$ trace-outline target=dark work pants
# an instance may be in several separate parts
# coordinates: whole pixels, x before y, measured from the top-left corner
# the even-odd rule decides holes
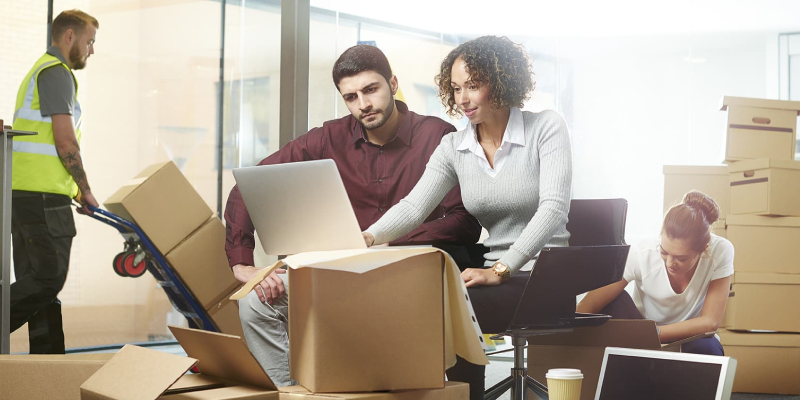
[[[618,319],[644,319],[630,296],[627,291],[623,291],[620,295],[599,312],[602,314],[606,314]],[[722,345],[715,336],[701,338],[685,343],[681,345],[681,351],[687,353],[711,355],[724,356],[724,351]]]
[[[16,280],[10,287],[11,332],[28,323],[30,350],[30,354],[63,354],[65,350],[60,301],[56,297],[63,287],[67,276],[71,245],[76,232],[69,197],[64,195],[34,192],[12,191],[12,238],[14,254],[14,268]]]
[[[520,271],[512,276],[508,282],[497,286],[481,286],[468,288],[468,294],[481,329],[485,333],[499,333],[508,329],[530,275],[530,271]],[[485,366],[472,364],[458,356],[456,365],[446,371],[448,380],[468,383],[470,387],[470,400],[482,400],[485,389]]]

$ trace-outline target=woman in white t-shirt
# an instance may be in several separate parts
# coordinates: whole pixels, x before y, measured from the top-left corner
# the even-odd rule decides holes
[[[729,240],[710,233],[710,226],[719,218],[719,208],[712,198],[693,190],[685,195],[682,203],[671,208],[665,216],[660,239],[647,240],[631,248],[622,280],[614,284],[589,292],[577,307],[578,312],[599,312],[619,318],[645,318],[656,321],[662,343],[672,342],[700,334],[717,330],[724,313],[733,272],[734,249]],[[705,337],[682,345],[682,352],[702,354],[725,355],[717,337]],[[635,283],[632,300],[624,289],[631,280]]]

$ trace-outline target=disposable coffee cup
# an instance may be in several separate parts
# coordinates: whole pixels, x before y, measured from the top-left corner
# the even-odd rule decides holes
[[[550,400],[580,400],[583,375],[579,369],[550,369],[546,375],[548,386],[548,394]]]

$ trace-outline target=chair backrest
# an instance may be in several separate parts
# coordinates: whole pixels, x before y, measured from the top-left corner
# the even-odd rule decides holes
[[[570,246],[626,245],[624,238],[627,209],[627,203],[626,199],[572,199],[566,227],[571,234],[569,241]]]

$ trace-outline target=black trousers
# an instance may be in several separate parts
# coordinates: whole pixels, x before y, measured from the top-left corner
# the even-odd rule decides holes
[[[71,200],[68,196],[48,193],[12,191],[12,241],[14,253],[14,268],[16,280],[10,287],[10,327],[12,332],[28,322],[30,354],[63,354],[65,350],[60,301],[56,297],[63,287],[67,276],[71,245],[76,232],[73,215],[70,205]]]
[[[530,276],[530,271],[520,271],[513,275],[509,281],[497,286],[481,286],[468,288],[468,294],[481,329],[485,333],[497,333],[505,331],[511,322],[515,311]],[[485,389],[485,366],[472,364],[458,356],[456,365],[446,371],[448,380],[468,383],[470,387],[470,400],[482,400]],[[474,266],[480,268],[484,266],[480,263]]]

